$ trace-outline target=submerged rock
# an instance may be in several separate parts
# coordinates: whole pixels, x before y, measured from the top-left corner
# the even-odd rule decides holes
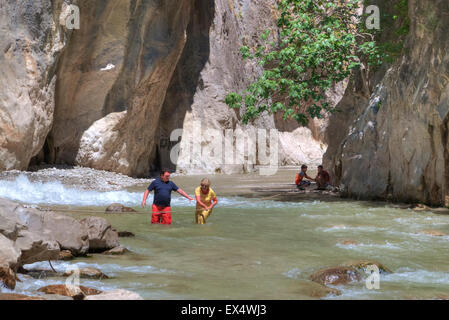
[[[118,236],[121,237],[135,237],[135,234],[131,232],[125,231],[118,231]]]
[[[114,203],[107,207],[105,211],[106,214],[115,213],[123,213],[138,212],[132,208],[124,206],[124,205],[118,203]]]
[[[59,284],[61,285],[51,285],[40,288],[37,292],[42,292],[46,294],[54,294],[58,295],[71,297],[75,300],[83,300],[86,296],[95,295],[102,293],[102,291],[95,289],[82,286],[76,287],[75,286],[69,287],[65,285]]]
[[[26,275],[36,279],[40,279],[52,277],[62,277],[64,273],[51,270],[43,269],[32,269],[30,270],[24,270],[24,272]]]
[[[143,300],[143,298],[138,294],[127,290],[119,289],[115,289],[117,290],[108,291],[97,295],[92,295],[88,296],[83,300]]]
[[[335,296],[341,295],[341,291],[337,289],[328,287],[324,285],[314,282],[310,281],[307,285],[305,289],[305,293],[309,296],[315,298],[321,298],[325,297],[329,295],[337,295]]]
[[[117,246],[119,247],[114,248],[103,253],[103,254],[108,255],[122,255],[126,253],[130,252],[128,249],[122,246]]]
[[[101,279],[106,279],[110,278],[101,271],[95,268],[80,268],[79,270],[79,274],[81,278],[92,279],[96,279],[103,280]],[[75,273],[75,270],[69,270],[63,274],[64,277],[68,277]]]
[[[441,231],[437,230],[423,230],[418,233],[431,236],[447,236],[447,234]]]
[[[431,209],[431,208],[423,204],[417,204],[416,206],[412,208],[412,210],[417,211],[430,211]]]
[[[380,272],[383,273],[392,273],[392,271],[384,265],[378,262],[370,260],[353,260],[355,261],[350,261],[343,264],[343,266],[348,267],[353,267],[364,272],[366,272],[368,266],[373,265],[377,266],[378,267]]]
[[[346,240],[339,240],[338,243],[344,245],[359,245],[361,244],[357,241],[348,239]]]
[[[59,254],[58,260],[67,261],[73,260],[74,258],[73,254],[68,250],[62,250]]]
[[[112,229],[111,225],[106,219],[98,217],[89,217],[82,220],[81,223],[83,225],[87,228],[88,232],[89,250],[92,253],[103,252],[114,248],[120,246],[118,237],[118,233]]]
[[[310,279],[313,281],[323,285],[345,285],[351,282],[357,281],[361,281],[361,276],[359,272],[356,268],[352,267],[339,266],[337,267],[328,268],[320,270],[311,275]]]

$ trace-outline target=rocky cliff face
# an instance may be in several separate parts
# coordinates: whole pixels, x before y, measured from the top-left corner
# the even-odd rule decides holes
[[[447,35],[449,31],[449,3],[445,1],[427,1],[409,0],[409,16],[411,20],[410,32],[405,45],[406,53],[381,76],[373,80],[375,87],[370,97],[364,96],[361,82],[357,77],[352,80],[339,106],[342,112],[331,117],[327,134],[328,149],[325,155],[325,165],[331,169],[334,182],[342,185],[347,194],[359,198],[369,198],[390,199],[402,201],[417,201],[439,205],[445,203],[449,206],[449,144],[448,135],[449,113],[449,39]]]
[[[186,172],[239,172],[252,169],[252,164],[225,166],[206,152],[194,161],[190,162],[186,136],[194,135],[194,128],[199,120],[204,130],[240,129],[254,131],[256,127],[276,128],[276,121],[268,115],[254,125],[245,127],[241,126],[238,112],[229,109],[224,103],[225,94],[232,90],[241,90],[260,70],[257,66],[242,61],[238,53],[241,44],[256,45],[258,36],[265,30],[270,28],[276,36],[274,0],[267,1],[257,0],[148,0],[144,1],[124,0],[73,0],[30,1],[19,5],[14,2],[5,3],[0,9],[2,31],[0,63],[5,73],[0,91],[0,170],[26,169],[30,163],[73,164],[138,176],[146,176],[151,168],[170,166],[170,147],[177,142],[169,142],[170,133],[176,128],[184,129],[177,169]],[[297,164],[301,162],[319,162],[325,149],[311,129],[294,127],[282,128],[279,158],[281,164]],[[80,30],[69,30],[61,25],[61,12],[67,17],[67,7],[71,2],[80,8]],[[206,134],[199,143],[207,147],[217,141]]]
[[[65,44],[66,38],[66,32],[60,27],[58,18],[62,7],[62,1],[36,0],[38,1],[3,1],[0,7],[0,27],[1,31],[0,42],[0,68],[1,72],[0,83],[0,170],[17,169],[27,169],[30,159],[38,153],[42,147],[53,122],[55,102],[55,90],[56,78],[55,73],[58,56]]]
[[[320,143],[320,137],[314,137],[310,128],[299,128],[297,123],[286,125],[271,116],[265,116],[250,125],[242,125],[239,112],[231,109],[224,103],[227,92],[244,90],[252,79],[262,72],[260,68],[252,62],[243,61],[239,54],[240,47],[244,45],[252,47],[258,45],[259,35],[267,29],[273,30],[271,35],[273,39],[277,38],[275,1],[256,1],[218,0],[214,1],[197,1],[196,6],[192,12],[191,22],[187,31],[187,43],[168,90],[160,118],[159,135],[157,139],[159,143],[155,151],[153,163],[170,163],[170,135],[176,128],[183,128],[182,140],[178,147],[180,151],[177,169],[182,172],[218,172],[227,173],[252,171],[254,164],[261,164],[261,158],[238,161],[239,156],[245,157],[245,152],[253,148],[258,152],[262,143],[250,138],[256,136],[258,129],[264,129],[268,137],[270,129],[279,129],[278,160],[281,165],[296,164],[304,162],[320,163],[326,147]],[[237,135],[248,135],[249,139],[240,145],[237,141]],[[267,152],[271,152],[270,146],[267,142]],[[202,148],[195,149],[195,144]]]

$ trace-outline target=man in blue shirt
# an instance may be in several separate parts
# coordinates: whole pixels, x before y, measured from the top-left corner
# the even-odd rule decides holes
[[[176,186],[173,182],[169,180],[170,174],[168,170],[163,170],[160,174],[160,178],[154,180],[145,192],[144,197],[142,203],[142,207],[145,207],[147,198],[150,192],[154,190],[154,199],[152,207],[152,224],[164,224],[171,225],[171,191],[177,191],[178,193],[191,201],[195,199],[192,198],[181,189]]]

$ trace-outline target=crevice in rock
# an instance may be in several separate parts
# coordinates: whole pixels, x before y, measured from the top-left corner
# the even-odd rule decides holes
[[[173,146],[180,142],[178,141],[170,142],[170,136],[172,131],[179,128],[183,128],[183,123],[187,113],[192,111],[191,107],[193,103],[195,94],[199,86],[205,86],[201,74],[201,73],[209,59],[210,51],[210,29],[213,23],[215,12],[215,5],[214,1],[206,0],[195,0],[190,22],[187,29],[187,40],[182,54],[168,88],[165,99],[159,119],[159,125],[156,135],[156,145],[150,156],[149,161],[150,167],[153,174],[162,168],[166,168],[175,171],[177,166],[170,161],[170,153]]]
[[[441,126],[441,132],[442,142],[444,153],[444,183],[442,193],[443,197],[442,201],[444,205],[449,206],[449,113],[448,113]]]

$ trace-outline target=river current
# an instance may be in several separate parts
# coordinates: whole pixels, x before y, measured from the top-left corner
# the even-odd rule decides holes
[[[379,290],[368,290],[364,281],[336,287],[343,293],[339,296],[329,295],[324,299],[431,299],[449,295],[449,236],[438,237],[422,234],[423,230],[439,230],[449,235],[449,216],[425,211],[418,212],[386,203],[319,198],[313,199],[302,198],[291,201],[280,201],[273,197],[259,197],[249,196],[254,188],[269,188],[280,184],[289,185],[293,190],[294,170],[283,170],[274,177],[265,177],[254,174],[209,177],[220,201],[206,225],[194,225],[194,203],[173,194],[173,222],[172,226],[151,225],[151,208],[140,208],[143,193],[147,185],[142,184],[111,191],[86,190],[74,185],[63,184],[57,181],[31,181],[23,174],[11,180],[0,180],[0,196],[27,204],[43,206],[80,219],[90,215],[105,216],[116,230],[133,232],[136,236],[132,238],[120,238],[120,242],[132,252],[121,256],[107,256],[98,254],[66,262],[54,262],[53,266],[60,272],[73,265],[98,268],[112,278],[105,280],[81,280],[82,285],[105,290],[121,288],[137,292],[145,299],[310,299],[310,275],[321,268],[336,266],[350,260],[368,259],[378,261],[391,269],[393,273],[381,276]],[[63,278],[27,279],[17,285],[16,293],[34,294],[37,289],[48,284],[65,283]],[[192,196],[202,176],[176,176],[171,179]],[[115,201],[139,210],[137,214],[103,215],[105,207]],[[25,267],[28,268],[49,268],[47,261]]]

